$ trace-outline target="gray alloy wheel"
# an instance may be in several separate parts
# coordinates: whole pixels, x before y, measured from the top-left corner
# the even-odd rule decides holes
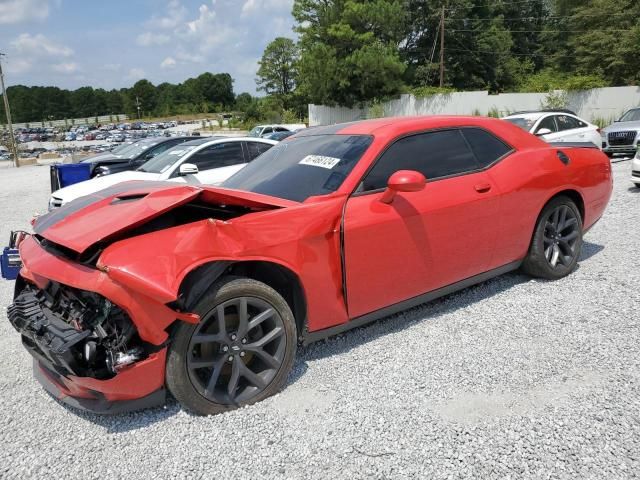
[[[523,263],[523,270],[534,276],[549,279],[559,279],[571,273],[576,267],[582,246],[582,218],[578,209],[573,201],[569,197],[560,196],[551,200],[545,207],[538,218],[528,254]]]
[[[569,267],[573,262],[577,254],[577,248],[580,238],[580,223],[574,211],[567,205],[564,204],[557,207],[547,216],[544,229],[543,241],[545,257],[551,268],[555,269],[561,266]]]
[[[248,278],[226,277],[214,284],[192,310],[200,315],[201,321],[196,325],[181,322],[174,331],[167,358],[166,383],[173,396],[185,407],[195,413],[203,415],[214,414],[257,402],[278,392],[283,386],[292,367],[297,346],[297,336],[295,319],[288,304],[274,289],[263,283]]]

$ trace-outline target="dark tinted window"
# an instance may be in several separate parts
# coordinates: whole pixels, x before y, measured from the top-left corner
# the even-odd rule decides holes
[[[553,116],[549,116],[547,117],[541,121],[537,129],[536,128],[536,133],[545,128],[550,130],[552,132],[558,132],[557,127]]]
[[[244,163],[244,158],[242,150],[241,142],[230,142],[226,143],[221,143],[210,146],[191,156],[186,163],[191,163],[196,165],[200,171],[229,166]]]
[[[580,125],[583,123],[578,120],[570,116],[562,115],[558,115],[560,116],[556,116],[556,120],[558,127],[559,131],[574,129],[579,128],[587,125]]]
[[[357,135],[312,135],[301,137],[294,137],[290,140],[276,145],[224,182],[223,187],[248,191],[301,202],[311,196],[324,195],[332,192],[339,188],[372,142],[372,137]]]
[[[269,150],[273,145],[267,143],[255,142],[246,142],[246,143],[251,161],[263,153]]]
[[[413,170],[423,173],[428,180],[475,170],[479,168],[474,156],[458,129],[436,132],[414,135],[400,139],[391,146],[379,159],[373,168],[366,176],[363,183],[363,190],[367,191],[385,188],[390,176],[398,170]]]
[[[513,149],[490,133],[484,130],[475,128],[465,128],[461,130],[471,147],[481,167],[483,168],[491,164]]]

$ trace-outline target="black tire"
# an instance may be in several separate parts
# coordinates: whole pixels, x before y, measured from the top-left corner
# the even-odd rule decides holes
[[[203,297],[191,311],[199,314],[202,320],[198,325],[181,322],[173,333],[167,359],[166,378],[167,387],[182,406],[196,414],[203,415],[217,414],[260,401],[278,392],[283,386],[292,367],[297,346],[296,322],[289,306],[280,294],[266,284],[251,279],[229,276],[218,281]],[[225,318],[221,324],[219,318]]]
[[[613,156],[616,154],[609,152],[604,152],[607,156],[608,157],[611,159],[615,157]]]
[[[634,183],[635,187],[640,189],[640,183],[635,183],[635,185]]]
[[[528,254],[523,263],[522,267],[525,272],[535,277],[554,280],[562,278],[571,273],[576,267],[581,251],[583,239],[583,227],[581,215],[576,205],[569,197],[559,196],[551,200],[543,209],[537,221]]]

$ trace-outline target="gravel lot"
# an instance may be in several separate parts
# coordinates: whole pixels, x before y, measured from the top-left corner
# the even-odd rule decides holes
[[[636,477],[640,471],[640,270],[638,261],[640,233],[640,191],[629,182],[629,161],[614,164],[615,192],[605,218],[587,235],[579,270],[559,282],[536,281],[516,272],[392,317],[371,326],[301,349],[286,391],[259,404],[226,414],[205,418],[190,416],[172,401],[164,408],[114,417],[99,417],[68,409],[49,397],[32,378],[31,360],[6,318],[5,307],[10,303],[13,283],[0,281],[0,478],[215,478],[582,478],[607,479]],[[0,240],[5,240],[11,228],[25,228],[32,213],[46,209],[48,193],[48,167],[0,169],[2,210]]]

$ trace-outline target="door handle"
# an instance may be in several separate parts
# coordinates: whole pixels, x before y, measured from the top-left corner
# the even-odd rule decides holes
[[[491,189],[491,185],[487,183],[485,184],[478,184],[474,186],[475,190],[479,193],[486,193],[490,191]]]

